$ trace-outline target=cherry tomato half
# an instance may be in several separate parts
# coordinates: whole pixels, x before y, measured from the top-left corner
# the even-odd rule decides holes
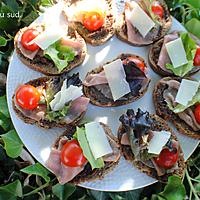
[[[98,12],[92,11],[94,12],[90,12],[86,14],[85,14],[83,22],[83,24],[87,30],[88,29],[90,31],[95,31],[102,27],[102,26],[104,23],[104,18],[102,14]]]
[[[65,165],[71,167],[75,167],[82,166],[87,161],[83,154],[82,150],[77,140],[74,139],[66,143],[63,147],[61,151],[61,162]]]
[[[34,51],[39,49],[39,46],[35,43],[31,43],[32,40],[36,38],[39,34],[39,30],[38,32],[37,30],[32,28],[33,29],[28,29],[22,34],[21,43],[24,48],[30,51]]]
[[[40,101],[40,94],[37,89],[33,86],[29,85],[23,85],[19,87],[16,92],[16,101],[19,106],[23,108],[28,110],[32,110],[38,106],[38,102]]]
[[[157,2],[154,2],[152,5],[152,11],[153,13],[161,18],[163,18],[164,11],[162,6]]]
[[[194,112],[195,117],[196,121],[200,124],[200,104],[198,104],[195,109]]]
[[[165,148],[165,150],[164,148],[156,159],[155,157],[155,163],[156,161],[157,165],[163,168],[168,169],[172,168],[176,163],[178,159],[178,151],[176,149],[172,151],[168,150],[170,149]]]
[[[200,47],[198,47],[195,55],[194,62],[194,66],[200,66]]]
[[[129,57],[128,56],[128,60],[129,60],[135,63],[138,68],[142,71],[144,72],[145,70],[145,63],[139,59],[135,57],[131,57],[133,56]],[[126,58],[124,61],[123,59],[123,64],[128,64],[126,62]]]

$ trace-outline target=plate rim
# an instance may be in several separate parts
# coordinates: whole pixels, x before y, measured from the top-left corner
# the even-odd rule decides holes
[[[125,189],[123,188],[122,190],[116,189],[111,190],[109,189],[99,189],[88,186],[83,185],[84,183],[80,184],[78,184],[78,186],[89,189],[97,191],[113,192],[117,192],[130,191],[130,189]],[[12,106],[12,102],[10,103],[8,95],[8,90],[9,84],[6,84],[6,98],[8,103],[8,107],[12,123],[13,123],[15,129],[15,126],[13,122],[14,121],[14,117],[11,113]],[[132,190],[143,188],[154,184],[159,181],[155,179],[155,180],[151,182],[141,186],[134,187]],[[11,64],[13,62],[13,58],[16,53],[15,48],[13,52],[14,53],[12,53],[8,69],[7,75],[9,75],[10,74]],[[39,162],[37,157],[36,159],[36,156],[32,154],[28,147],[26,147],[25,143],[22,141],[23,144],[29,152],[34,159],[45,167],[46,168],[50,171],[43,163],[40,163],[40,160]],[[200,141],[199,141],[196,145],[194,149],[189,153],[187,160],[189,159],[192,154],[193,154],[197,147]],[[183,25],[175,18],[172,15],[173,20],[177,23],[178,23],[187,31]],[[20,139],[22,140],[20,136],[17,131],[16,131]],[[41,76],[45,76],[45,75],[40,73]],[[18,57],[17,59],[19,59]]]

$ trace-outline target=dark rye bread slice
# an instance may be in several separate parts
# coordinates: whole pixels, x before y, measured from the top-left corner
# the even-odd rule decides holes
[[[26,27],[19,30],[14,39],[14,44],[16,51],[17,54],[20,60],[27,66],[32,69],[36,71],[38,71],[46,75],[58,75],[63,73],[68,72],[74,68],[80,65],[84,61],[87,51],[87,49],[86,44],[84,40],[73,28],[69,27],[68,30],[68,35],[80,42],[83,46],[82,50],[76,55],[74,60],[69,62],[65,69],[63,69],[60,73],[58,70],[53,61],[43,56],[43,50],[40,49],[38,53],[36,55],[33,60],[30,59],[25,56],[21,51],[18,45],[18,39],[21,34],[29,28],[27,27]]]
[[[85,112],[83,113],[73,121],[73,123],[68,124],[60,122],[60,123],[55,122],[51,122],[45,119],[43,119],[39,121],[35,120],[31,118],[30,118],[22,113],[18,108],[15,103],[15,95],[13,95],[12,100],[12,105],[14,110],[18,117],[26,123],[36,125],[43,128],[48,129],[55,127],[61,127],[59,128],[65,127],[77,125],[82,119],[85,113]],[[46,82],[50,80],[53,77],[40,77],[42,78],[35,79],[30,81],[24,84],[27,85],[31,85],[35,87],[42,86],[46,87]]]
[[[99,93],[98,92],[95,88],[94,86],[88,87],[83,85],[83,91],[86,97],[90,98],[90,102],[95,105],[102,107],[114,107],[128,104],[139,99],[140,98],[145,94],[148,88],[150,81],[149,82],[144,90],[139,93],[140,94],[136,96],[132,96],[131,93],[128,94],[123,97],[129,98],[126,100],[116,100],[118,101],[111,100],[105,97]],[[131,57],[135,57],[145,63],[145,61],[140,57],[136,55],[130,54],[122,54],[115,58],[115,59],[104,64],[93,70],[85,75],[87,76],[90,74],[100,73],[103,69],[103,66],[112,62],[118,59],[124,59],[131,56]],[[146,68],[146,63],[145,66]],[[98,97],[100,96],[101,98]]]
[[[189,126],[187,124],[168,108],[167,104],[164,99],[163,94],[164,91],[167,87],[168,86],[160,83],[163,80],[167,81],[168,80],[176,80],[180,82],[181,82],[181,78],[175,77],[166,77],[162,79],[155,85],[155,87],[153,93],[153,99],[156,111],[157,114],[164,119],[173,123],[179,132],[188,136],[195,138],[200,139],[200,131],[195,131]]]
[[[154,71],[155,72],[162,76],[175,76],[175,74],[169,70],[164,70],[160,67],[157,65],[160,53],[161,50],[163,45],[164,40],[163,38],[161,39],[152,45],[149,51],[149,53],[148,57],[149,63],[151,67]],[[200,69],[200,67],[196,67],[194,68],[186,75],[184,76],[188,76],[193,74],[199,71]]]
[[[164,17],[166,22],[159,31],[159,34],[154,38],[152,42],[150,42],[147,44],[139,44],[128,41],[127,28],[127,26],[125,20],[125,12],[122,13],[117,21],[116,26],[116,34],[119,39],[134,46],[146,46],[151,44],[163,37],[164,37],[171,27],[172,23],[172,19],[169,12],[168,7],[164,0],[158,0],[164,9]]]
[[[176,170],[172,173],[166,174],[160,177],[159,175],[158,177],[156,170],[149,167],[143,164],[142,162],[138,161],[134,161],[134,156],[131,150],[131,147],[127,145],[122,145],[121,143],[120,147],[122,154],[125,158],[126,160],[130,162],[138,169],[142,172],[147,174],[147,175],[157,179],[158,180],[162,182],[167,182],[169,176],[173,175],[177,175],[178,176],[183,177],[185,167],[185,163],[183,155],[182,149],[180,149],[179,158],[177,162],[178,162],[178,169],[174,169]],[[154,131],[160,131],[164,130],[168,131],[172,133],[171,138],[177,141],[178,141],[177,138],[171,129],[168,125],[163,119],[158,116],[154,114],[150,115],[150,118],[154,120],[154,122],[151,130]],[[126,133],[125,127],[121,124],[118,130],[118,140],[121,141],[122,136],[125,132]]]
[[[105,162],[104,161],[105,165],[104,167],[100,169],[94,169],[93,171],[89,163],[87,163],[82,172],[77,175],[74,179],[70,181],[70,183],[77,184],[83,183],[83,182],[96,180],[101,179],[103,179],[105,175],[112,171],[118,164],[120,159],[120,156],[116,162]],[[116,143],[119,149],[119,143],[117,138],[113,135],[111,130],[108,125],[101,123],[106,134],[111,145],[112,147],[112,143]],[[76,130],[75,127],[70,127],[65,131],[64,135],[71,139]],[[58,139],[55,146],[56,147],[58,148],[58,145],[59,139]],[[119,152],[120,154],[120,149]]]
[[[115,23],[114,10],[113,8],[115,5],[113,1],[114,0],[105,0],[105,1],[108,6],[108,11],[106,14],[104,25],[99,29],[95,31],[91,31],[87,30],[81,22],[72,22],[73,26],[83,38],[84,38],[86,42],[94,46],[96,46],[104,44],[106,42],[114,35],[115,31],[114,25]],[[66,0],[66,1],[69,6],[77,2],[81,0]],[[66,14],[67,16],[67,13]]]

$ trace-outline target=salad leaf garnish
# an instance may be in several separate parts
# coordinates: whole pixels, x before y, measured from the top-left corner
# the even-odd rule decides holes
[[[185,106],[181,104],[176,105],[175,107],[168,102],[167,103],[168,106],[170,110],[171,110],[175,113],[179,113],[182,112],[188,108],[196,104],[196,103],[200,103],[200,87],[197,92],[194,96],[191,101],[190,100],[186,106]]]
[[[63,84],[63,81],[67,79],[67,87],[69,87],[71,85],[77,86],[81,86],[82,82],[79,77],[79,73],[76,73],[72,75],[71,76],[66,73],[65,73],[60,76],[56,77],[54,77],[48,81],[46,85],[47,85],[46,92],[46,97],[47,105],[49,105],[49,104],[54,97],[55,94],[60,91]]]
[[[170,70],[176,75],[182,77],[184,76],[196,66],[193,66],[193,61],[196,53],[197,47],[195,41],[190,37],[188,33],[181,33],[180,36],[182,40],[188,62],[188,63],[184,65],[177,68],[173,68],[175,67],[171,64],[166,64],[166,68]]]
[[[62,109],[57,111],[47,110],[46,115],[45,117],[51,122],[55,121],[56,122],[57,122],[63,119],[67,114],[71,105],[72,104],[67,104],[69,105],[65,105]]]
[[[131,92],[132,95],[135,96],[139,94],[139,90],[142,88],[143,82],[147,78],[144,72],[138,68],[134,62],[130,61],[127,58],[127,64],[123,64],[126,75],[126,80],[129,84],[129,85]]]
[[[144,112],[140,109],[139,108],[136,114],[135,114],[133,109],[129,109],[128,111],[127,109],[127,113],[122,115],[119,120],[127,129],[127,131],[129,138],[130,143],[132,152],[134,155],[136,160],[137,159],[140,157],[140,140],[142,140],[142,136],[143,136],[146,134],[148,134],[148,132],[151,128],[153,121],[150,117],[148,112]]]
[[[146,133],[147,133],[149,129],[150,131],[151,125],[153,122],[153,121],[150,117],[148,111],[144,112],[140,109],[139,108],[136,114],[135,114],[133,109],[128,109],[126,114],[124,114],[119,118],[120,122],[127,127],[129,127],[133,129],[134,130],[134,134],[136,138],[140,138]]]
[[[103,158],[99,158],[95,160],[94,156],[93,155],[89,145],[86,137],[85,130],[86,129],[82,128],[77,127],[76,136],[81,147],[83,151],[83,153],[86,158],[90,164],[92,168],[92,170],[96,168],[100,168],[104,167],[104,163]]]
[[[60,73],[64,68],[66,68],[67,67],[69,62],[74,60],[75,56],[75,52],[71,48],[67,46],[61,45],[59,41],[51,45],[46,49],[44,50],[44,54],[47,58],[52,60],[57,68]]]

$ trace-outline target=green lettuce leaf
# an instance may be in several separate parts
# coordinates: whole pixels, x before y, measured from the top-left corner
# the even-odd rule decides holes
[[[71,48],[67,46],[61,45],[59,41],[49,46],[45,51],[44,49],[44,54],[47,58],[52,60],[60,73],[64,68],[66,68],[67,67],[69,62],[74,60],[75,54],[75,53]]]
[[[101,168],[104,167],[104,163],[103,158],[99,158],[95,160],[95,159],[91,151],[90,147],[86,138],[85,129],[83,128],[78,128],[77,126],[76,136],[79,143],[83,151],[83,153],[86,158],[90,164],[92,168],[93,169],[97,168]]]
[[[195,95],[192,99],[193,100],[189,101],[187,105],[185,106],[181,104],[178,104],[178,105],[174,107],[170,104],[168,102],[168,106],[170,109],[171,110],[175,113],[179,113],[182,112],[188,108],[196,104],[196,103],[200,103],[200,87],[199,89]]]
[[[67,104],[69,105],[65,105],[61,110],[57,111],[48,110],[46,113],[46,116],[45,117],[51,122],[55,121],[56,122],[62,120],[67,114],[71,105],[72,104]]]
[[[195,41],[190,37],[188,33],[181,33],[180,37],[181,37],[184,47],[186,54],[186,58],[187,56],[188,63],[184,65],[177,68],[173,68],[175,67],[171,64],[166,64],[166,68],[170,70],[176,75],[182,77],[184,76],[196,66],[193,66],[193,61],[196,53],[197,47]]]

